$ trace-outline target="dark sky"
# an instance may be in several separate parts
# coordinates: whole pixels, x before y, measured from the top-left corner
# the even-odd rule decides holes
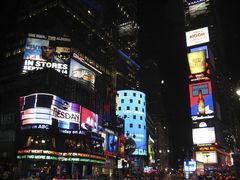
[[[164,79],[165,81],[164,101],[169,118],[170,132],[171,133],[170,138],[173,147],[174,158],[173,160],[176,164],[176,159],[184,155],[183,149],[190,148],[192,143],[191,134],[191,129],[190,108],[188,90],[188,67],[186,55],[185,34],[185,30],[183,9],[181,0],[164,0],[160,2],[158,1],[140,1],[140,9],[139,14],[141,27],[140,32],[140,52],[142,60],[146,62],[154,59],[158,64],[160,71],[159,80]],[[220,3],[219,12],[223,32],[222,36],[224,41],[224,45],[227,57],[226,63],[227,67],[227,74],[233,78],[234,82],[240,79],[240,70],[238,69],[239,49],[240,49],[239,40],[240,30],[238,26],[240,25],[237,6],[229,3],[226,6],[226,1],[219,0]]]

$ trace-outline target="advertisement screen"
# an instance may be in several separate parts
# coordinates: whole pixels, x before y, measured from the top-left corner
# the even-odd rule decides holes
[[[201,28],[186,32],[186,39],[187,47],[188,47],[200,44],[209,42],[209,36],[208,27],[203,27],[205,28]]]
[[[193,23],[197,23],[199,17],[204,16],[204,18],[206,18],[208,14],[211,10],[209,7],[210,3],[210,0],[186,0],[185,2],[184,0],[184,5],[185,19],[185,23],[187,27]]]
[[[70,57],[70,49],[69,47],[65,47],[62,42],[70,42],[70,39],[50,36],[31,34],[26,40],[24,56],[23,55],[24,62],[23,69],[22,73],[26,73],[30,71],[37,70],[45,68],[52,68],[63,74],[67,75],[68,71],[68,61]]]
[[[190,70],[190,73],[193,74],[203,73],[206,69],[206,64],[205,51],[203,50],[199,51],[192,52],[187,54],[188,62]]]
[[[217,163],[217,155],[216,151],[197,151],[196,154],[196,161],[202,162],[206,164],[210,164]]]
[[[213,127],[208,127],[206,128],[193,128],[192,131],[193,140],[193,144],[204,144],[215,143],[216,140],[215,135],[215,128]]]
[[[60,129],[73,130],[79,130],[80,128],[80,116],[81,118],[80,112],[81,108],[80,105],[74,103],[68,102],[56,96],[54,96],[52,103],[51,109],[52,111],[52,118],[58,121],[58,126]]]
[[[118,140],[116,135],[108,133],[108,140],[107,147],[107,151],[114,153],[117,153],[118,148],[117,150],[117,148]]]
[[[20,111],[21,128],[22,130],[29,129],[49,129],[50,127],[49,125],[53,126],[53,125],[57,127],[62,133],[65,130],[69,130],[68,133],[71,133],[76,130],[80,130],[81,110],[81,106],[75,103],[72,103],[64,100],[59,97],[52,94],[44,93],[36,93],[29,95],[20,97],[20,103],[21,113]]]
[[[205,52],[205,56],[207,60],[209,58],[208,51],[208,47],[206,44],[205,46],[201,46],[192,48],[190,48],[190,52],[194,52],[204,50]]]
[[[81,122],[81,128],[92,132],[96,132],[97,134],[98,130],[98,115],[91,111],[86,108],[82,107]]]
[[[52,121],[51,103],[53,98],[53,95],[49,94],[30,94],[32,95],[22,96],[20,98],[20,116],[21,126],[21,130],[30,129],[49,129],[53,122]]]
[[[196,162],[197,161],[184,161],[184,171],[192,172],[196,170],[196,165],[197,167]]]
[[[76,58],[72,59],[71,59],[70,63],[69,76],[70,78],[75,80],[79,82],[88,88],[93,89],[94,89],[95,85],[95,79],[96,75],[95,72],[88,67],[87,66],[87,65],[82,63],[85,62],[82,60],[81,62]],[[77,55],[73,56],[76,57],[76,56]]]
[[[214,117],[214,109],[213,105],[212,88],[211,83],[210,81],[206,81],[206,82],[190,84],[189,87],[190,97],[191,115],[193,120],[209,119]]]
[[[124,121],[124,134],[126,138],[131,138],[135,141],[136,147],[135,151],[131,154],[134,155],[139,155],[143,156],[147,155],[147,146],[146,125],[146,109],[145,94],[139,91],[129,90],[120,90],[122,91],[117,91],[117,95],[118,94],[116,99],[117,103],[117,107],[116,115],[120,117],[123,117]]]
[[[198,3],[193,4],[189,4],[189,12],[190,18],[194,18],[202,14],[203,14],[207,13],[208,9],[208,3],[207,3],[204,1],[198,1]]]

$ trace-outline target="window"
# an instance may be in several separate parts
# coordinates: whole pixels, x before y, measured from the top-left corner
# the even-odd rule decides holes
[[[121,103],[124,103],[124,99],[121,99]]]
[[[121,110],[121,106],[119,106],[118,108],[119,112]]]
[[[138,100],[138,104],[141,104],[141,102],[142,101]]]
[[[127,110],[130,110],[130,106],[127,106]]]
[[[141,128],[141,124],[138,124],[138,128]]]
[[[124,96],[127,96],[127,93],[125,91]]]
[[[135,110],[138,111],[138,107],[135,107]]]
[[[133,119],[136,119],[136,115],[133,115]]]
[[[133,128],[133,124],[131,123],[129,124],[130,128]]]
[[[134,98],[136,95],[136,93],[133,93]]]
[[[133,103],[133,99],[130,99],[130,103]]]
[[[142,112],[144,112],[144,108],[142,108]]]
[[[142,94],[140,94],[140,98],[142,98]]]
[[[124,118],[127,118],[127,115],[124,115]]]
[[[142,120],[142,116],[140,116],[140,120]]]

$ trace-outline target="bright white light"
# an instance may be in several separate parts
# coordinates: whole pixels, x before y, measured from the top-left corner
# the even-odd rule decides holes
[[[161,80],[161,84],[164,84],[164,80]]]
[[[239,97],[240,95],[240,90],[239,88],[236,92]]]

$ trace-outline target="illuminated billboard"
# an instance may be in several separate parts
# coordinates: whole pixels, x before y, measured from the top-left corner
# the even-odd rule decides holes
[[[81,109],[80,105],[66,101],[57,96],[54,96],[53,99],[51,108],[52,112],[52,118],[58,121],[58,126],[61,130],[65,129],[66,130],[79,130],[80,128],[80,121],[81,115],[80,113]]]
[[[20,99],[20,114],[21,128],[22,130],[29,129],[49,129],[52,124],[53,124],[52,119],[52,114],[51,107],[53,96],[54,95],[48,94],[44,94],[40,93],[38,94],[33,94],[25,96],[21,96]]]
[[[139,91],[129,90],[120,90],[122,91],[117,91],[116,103],[117,103],[116,115],[124,119],[124,134],[126,138],[131,138],[135,141],[136,145],[136,148],[132,155],[142,155],[146,156],[147,154],[147,148],[146,127],[146,109],[145,94]]]
[[[210,6],[210,0],[187,0],[185,1],[184,2],[184,6],[185,18],[185,22],[186,26],[191,25],[189,24],[193,23],[196,18],[201,17],[201,15],[204,15],[206,18],[206,16],[210,11],[209,4]],[[197,21],[197,20],[195,21],[196,23]]]
[[[70,48],[62,44],[66,43],[65,44],[70,42],[70,38],[64,38],[52,36],[47,36],[35,34],[29,34],[28,38],[26,40],[25,49],[23,57],[24,63],[22,73],[26,73],[30,71],[37,70],[45,68],[50,68],[54,69],[63,74],[67,75],[68,73],[68,61],[70,57]]]
[[[209,36],[208,27],[203,27],[205,28],[201,28],[193,30],[186,32],[186,39],[187,47],[188,47],[200,44],[209,42]]]
[[[58,128],[60,132],[70,134],[85,134],[85,130],[97,133],[99,129],[98,128],[98,115],[91,111],[86,108],[82,107],[78,104],[66,101],[59,97],[55,95],[46,93],[36,93],[25,96],[21,96],[20,98],[21,118],[20,116],[21,124],[21,130],[30,129],[49,129],[50,125],[54,125]]]
[[[89,131],[98,133],[98,115],[95,113],[86,108],[82,107],[81,116],[81,128],[82,128]]]
[[[193,52],[187,54],[188,61],[190,69],[191,74],[196,74],[204,72],[206,70],[206,66],[205,63],[206,65],[205,51],[203,50],[199,51]]]
[[[188,161],[184,161],[184,171],[191,172],[195,171],[197,166],[197,165],[196,161],[192,160],[190,161],[186,160]]]
[[[202,80],[207,81],[205,80],[210,80],[210,72],[209,65],[206,61],[206,51],[204,50],[198,50],[197,52],[195,48],[193,51],[193,52],[188,53],[187,55],[190,72],[189,78],[191,82],[202,81]]]
[[[190,84],[189,87],[190,99],[191,113],[192,119],[195,120],[209,119],[214,117],[214,110],[212,92],[212,88],[210,80],[205,82]]]
[[[87,67],[87,64],[84,64],[84,59],[80,57],[76,57],[78,56],[75,54],[74,55],[70,62],[69,75],[70,78],[75,80],[79,82],[87,87],[94,90],[95,84],[96,73],[89,67]]]
[[[202,14],[204,14],[208,12],[208,6],[209,4],[205,1],[209,1],[207,0],[201,0],[203,1],[198,1],[198,3],[189,3],[189,14],[190,18],[194,18]]]
[[[194,52],[204,50],[205,52],[205,56],[207,60],[209,58],[208,47],[207,45],[203,45],[205,46],[200,46],[192,48],[190,48],[190,52]]]
[[[115,154],[115,152],[116,154],[118,149],[117,148],[118,143],[118,139],[116,135],[109,133],[108,134],[107,149],[108,152],[111,152]]]
[[[212,164],[217,163],[217,152],[215,151],[197,151],[195,152],[196,154],[196,161],[205,163],[206,164]]]
[[[213,127],[208,127],[204,128],[193,128],[192,130],[193,144],[208,144],[215,143],[216,139],[215,134],[215,128]]]

